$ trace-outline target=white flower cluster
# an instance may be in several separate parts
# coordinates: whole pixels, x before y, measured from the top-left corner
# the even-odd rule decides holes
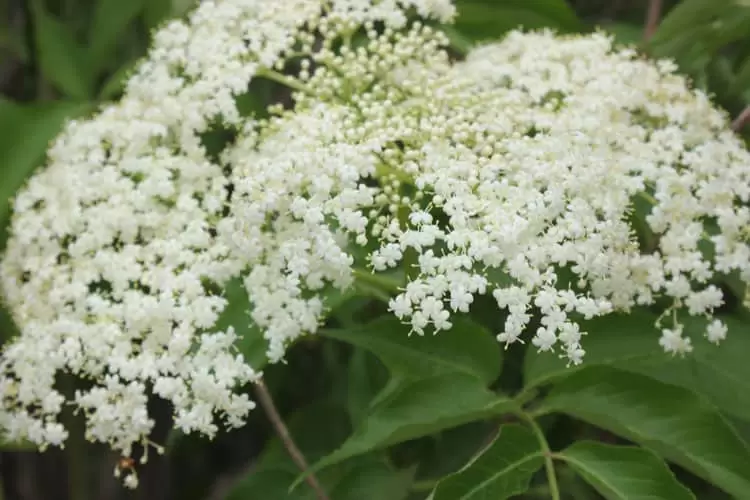
[[[22,333],[4,348],[0,362],[0,426],[11,440],[25,439],[42,447],[62,444],[68,435],[59,418],[65,404],[84,414],[88,439],[107,443],[129,458],[134,444],[149,445],[148,437],[154,424],[147,408],[149,394],[160,396],[173,405],[174,426],[185,432],[197,431],[213,437],[219,416],[231,426],[239,426],[254,403],[234,389],[259,377],[234,349],[235,332],[212,330],[226,303],[220,287],[244,269],[250,257],[231,253],[233,247],[224,240],[227,202],[233,181],[223,166],[214,162],[203,143],[203,134],[215,124],[242,126],[234,96],[247,91],[250,80],[283,65],[298,51],[311,51],[318,32],[350,35],[361,23],[376,22],[395,30],[405,25],[409,10],[445,21],[454,14],[450,0],[322,0],[219,0],[202,2],[186,21],[173,21],[156,33],[153,47],[128,84],[124,97],[89,120],[70,123],[51,147],[47,164],[15,198],[11,233],[0,272],[3,297]],[[58,386],[63,373],[85,380],[87,386],[66,397]],[[319,271],[321,278],[338,272],[341,285],[347,283],[339,262],[347,257],[327,254],[326,268]],[[310,329],[317,319],[298,315],[289,302],[294,321]],[[272,335],[284,335],[288,325],[268,325]],[[138,478],[131,470],[125,478],[126,485],[135,486]],[[291,242],[280,250],[291,255],[295,248]],[[315,249],[327,252],[325,241],[319,240]],[[262,303],[258,303],[256,315],[262,315]],[[264,274],[259,265],[252,276]]]
[[[717,273],[738,272],[744,282],[750,281],[749,223],[750,155],[705,95],[691,89],[670,63],[641,60],[631,51],[613,51],[610,40],[602,34],[564,38],[548,33],[511,33],[503,42],[475,49],[464,62],[451,64],[443,48],[445,37],[415,23],[407,33],[367,31],[367,46],[334,54],[325,49],[310,56],[293,87],[298,89],[294,111],[281,113],[269,123],[249,127],[225,159],[235,168],[232,241],[254,264],[246,285],[257,306],[252,317],[266,329],[274,359],[282,355],[284,344],[302,333],[314,331],[323,307],[317,291],[327,283],[342,287],[353,269],[364,264],[353,247],[363,247],[374,272],[403,265],[410,277],[402,292],[390,302],[390,310],[419,333],[451,329],[451,314],[468,311],[476,295],[490,292],[508,316],[498,339],[507,345],[519,340],[536,310],[542,318],[531,342],[543,352],[558,348],[573,363],[580,363],[584,354],[578,320],[668,300],[660,344],[668,353],[690,352],[692,339],[682,335],[681,314],[707,316],[723,302],[722,292],[712,281]],[[726,335],[726,326],[713,319],[705,335],[716,343]],[[634,220],[657,242],[656,248],[641,249]]]
[[[507,319],[497,339],[507,345],[520,340],[535,313],[542,319],[531,341],[541,351],[557,350],[575,364],[584,356],[578,320],[667,299],[660,345],[670,353],[691,351],[679,319],[685,314],[709,317],[708,339],[719,342],[727,328],[711,314],[724,298],[713,281],[717,273],[736,273],[750,283],[750,155],[706,96],[690,89],[669,63],[643,61],[629,51],[613,51],[610,40],[601,34],[565,38],[546,33],[508,35],[504,41],[475,49],[464,62],[452,62],[442,32],[409,19],[410,12],[446,22],[454,15],[450,0],[216,0],[202,3],[187,22],[173,22],[157,33],[154,48],[128,85],[124,99],[87,121],[70,124],[51,149],[49,163],[16,198],[12,233],[2,265],[2,290],[22,333],[5,349],[0,362],[0,425],[9,435],[42,445],[62,443],[67,433],[57,419],[66,400],[55,384],[60,373],[71,373],[91,383],[69,402],[87,415],[87,435],[129,455],[133,443],[145,443],[153,425],[146,406],[150,392],[172,402],[177,428],[214,435],[217,415],[238,426],[254,403],[233,389],[259,376],[233,350],[234,332],[211,329],[226,304],[219,290],[231,278],[242,274],[252,307],[250,314],[269,342],[269,360],[278,361],[294,338],[315,332],[325,313],[324,290],[346,288],[367,265],[375,273],[402,267],[408,279],[388,306],[417,333],[450,329],[452,315],[469,311],[476,295],[491,293]],[[270,78],[293,88],[294,109],[271,108],[268,120],[242,117],[234,100],[256,77]],[[202,134],[217,123],[236,128],[238,137],[214,160],[203,145]],[[643,249],[638,235],[656,244]]]

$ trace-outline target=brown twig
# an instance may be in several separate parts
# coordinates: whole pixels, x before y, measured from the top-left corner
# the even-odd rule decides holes
[[[289,431],[276,408],[270,393],[262,379],[254,385],[259,402],[272,424],[286,449],[294,462],[301,471],[306,474],[305,480],[315,493],[318,500],[330,500],[315,475],[309,472],[309,467],[303,455],[294,442],[292,437]]]
[[[649,0],[646,20],[643,37],[645,41],[649,41],[657,29],[660,21],[662,8],[662,0]]]
[[[733,131],[738,132],[750,121],[750,105],[748,105],[737,117],[732,123],[731,127]]]

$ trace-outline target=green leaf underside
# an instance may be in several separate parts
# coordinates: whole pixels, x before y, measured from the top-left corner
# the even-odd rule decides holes
[[[462,373],[448,373],[418,380],[401,379],[399,384],[389,390],[390,394],[372,406],[367,416],[342,446],[316,464],[313,470],[319,470],[352,457],[430,434],[465,423],[512,411],[515,406],[512,400],[495,394],[473,377]]]
[[[425,377],[439,374],[456,372],[466,374],[487,384],[495,380],[500,372],[502,351],[499,344],[487,330],[468,319],[458,318],[454,319],[452,329],[433,335],[409,335],[409,329],[396,318],[389,315],[357,329],[334,330],[330,329],[320,331],[320,335],[349,343],[363,348],[373,353],[393,372],[410,376]]]
[[[736,317],[721,317],[728,328],[727,338],[718,345],[708,342],[704,337],[706,321],[693,318],[685,318],[685,334],[693,339],[694,351],[684,356],[675,356],[664,353],[658,343],[659,331],[653,326],[657,316],[643,310],[635,310],[631,314],[606,316],[583,324],[581,328],[589,333],[582,341],[586,352],[583,365],[567,367],[565,361],[553,355],[531,351],[526,355],[524,371],[526,386],[537,386],[571,375],[588,366],[605,365],[651,377],[657,380],[688,389],[699,394],[727,413],[750,421],[750,365],[747,361],[747,354],[750,350],[750,323]]]
[[[646,376],[606,367],[589,367],[570,376],[555,386],[545,401],[539,413],[558,412],[567,414],[618,434],[653,450],[663,457],[680,465],[731,494],[743,497],[750,489],[750,450],[735,430],[712,405],[686,389],[663,383]]]
[[[603,496],[609,500],[688,500],[695,499],[694,495],[676,479],[670,469],[657,455],[646,449],[630,446],[616,446],[590,441],[579,441],[555,456],[565,461]]]
[[[501,500],[523,493],[528,489],[531,478],[543,464],[543,456],[538,442],[532,431],[522,425],[509,424],[501,427],[497,438],[463,469],[441,480],[433,493],[433,500],[475,500],[486,499]]]

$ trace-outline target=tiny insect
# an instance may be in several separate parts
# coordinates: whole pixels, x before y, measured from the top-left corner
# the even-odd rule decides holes
[[[117,468],[119,471],[130,470],[134,469],[135,465],[135,460],[130,457],[121,457],[117,463]]]

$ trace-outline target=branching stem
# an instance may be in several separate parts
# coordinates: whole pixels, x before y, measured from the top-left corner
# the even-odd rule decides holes
[[[315,475],[309,472],[309,467],[303,455],[295,443],[288,429],[275,406],[271,395],[262,379],[255,384],[255,391],[261,406],[271,422],[276,432],[295,464],[305,475],[305,480],[315,493],[318,500],[329,500],[329,498],[321,485]]]
[[[517,415],[527,422],[538,440],[544,459],[545,468],[549,490],[549,495],[552,500],[560,500],[561,498],[553,459],[553,455],[543,431],[532,416],[522,411]]]
[[[750,121],[750,104],[740,113],[736,119],[732,122],[731,127],[733,131],[738,132]]]

